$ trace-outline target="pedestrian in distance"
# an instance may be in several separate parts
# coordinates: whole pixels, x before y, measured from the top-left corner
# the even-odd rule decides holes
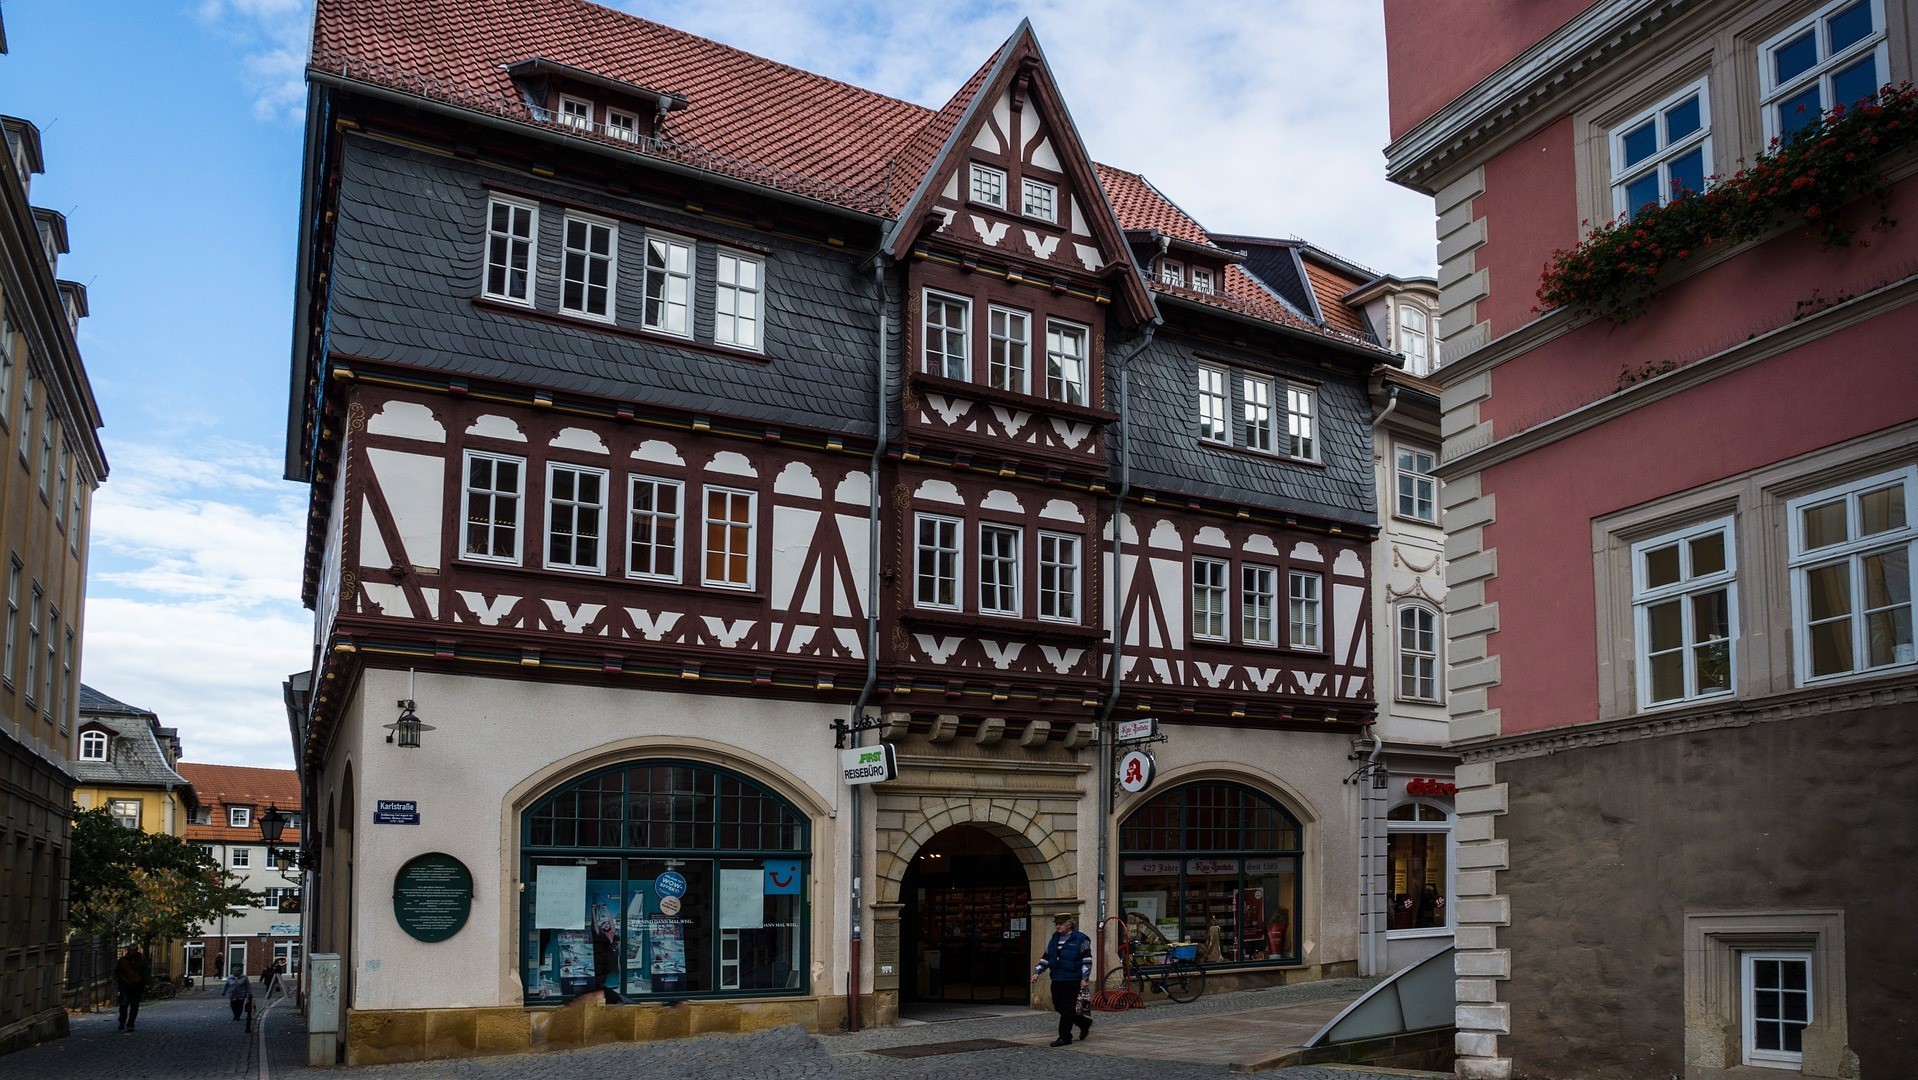
[[[118,1031],[136,1030],[139,1007],[147,986],[150,970],[146,956],[135,943],[129,946],[116,965],[115,974],[118,991],[119,1018]]]
[[[234,1021],[241,1019],[243,1010],[251,1005],[253,993],[249,979],[242,973],[236,970],[229,973],[222,986],[222,993],[229,1001]]]
[[[269,962],[263,969],[260,976],[262,986],[261,997],[270,999],[276,989],[283,991],[280,981],[279,971],[276,964]]]
[[[1093,972],[1092,940],[1076,928],[1074,913],[1062,912],[1055,916],[1055,930],[1030,980],[1036,984],[1042,974],[1050,972],[1052,1003],[1059,1015],[1058,1036],[1050,1045],[1054,1047],[1067,1046],[1072,1042],[1072,1027],[1077,1024],[1082,1041],[1088,1037],[1092,1020],[1089,1012],[1080,1013],[1081,993]]]

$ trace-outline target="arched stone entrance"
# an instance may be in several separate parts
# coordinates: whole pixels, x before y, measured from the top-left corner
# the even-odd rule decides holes
[[[912,1005],[1001,1004],[1026,1000],[1032,919],[1029,885],[1024,865],[1005,841],[977,825],[955,825],[934,836],[913,858],[903,878],[901,916],[902,1010]]]

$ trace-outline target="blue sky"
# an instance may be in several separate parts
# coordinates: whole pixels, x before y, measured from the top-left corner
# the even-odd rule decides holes
[[[283,766],[293,763],[278,684],[310,663],[311,618],[298,601],[305,489],[280,480],[304,93],[299,79],[310,17],[309,0],[10,0],[3,8],[11,53],[0,59],[0,110],[39,124],[49,171],[33,180],[34,203],[67,213],[72,249],[60,273],[88,285],[92,316],[82,323],[81,348],[103,415],[111,474],[96,501],[82,678],[104,693],[151,709],[181,730],[189,760]],[[938,106],[1025,17],[1031,17],[1087,145],[1100,161],[1141,172],[1211,230],[1303,236],[1362,264],[1405,275],[1432,272],[1431,202],[1385,183],[1380,151],[1386,140],[1382,31],[1376,2],[1265,2],[1255,5],[1169,5],[1160,0],[1046,0],[1036,3],[874,4],[740,0],[645,0],[616,6],[732,45],[927,105]]]

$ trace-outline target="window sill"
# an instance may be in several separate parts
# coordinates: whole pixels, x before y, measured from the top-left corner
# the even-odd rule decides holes
[[[1252,449],[1235,444],[1202,439],[1198,443],[1205,449],[1247,457],[1270,462],[1290,464],[1322,469],[1326,466],[1322,460],[1293,457],[1288,455]]]
[[[900,621],[908,626],[923,626],[965,630],[983,636],[1052,637],[1089,643],[1105,640],[1106,634],[1102,628],[1023,617],[980,615],[962,612],[945,612],[917,609],[900,615]]]
[[[908,384],[936,392],[973,398],[1030,411],[1048,412],[1101,424],[1111,423],[1118,419],[1118,414],[1102,409],[1072,404],[1032,394],[1025,394],[996,389],[984,384],[913,370]]]
[[[1281,645],[1267,645],[1228,640],[1211,639],[1195,636],[1189,638],[1189,648],[1202,648],[1210,650],[1225,651],[1251,655],[1274,656],[1321,657],[1325,655],[1322,649],[1293,648]]]
[[[1424,939],[1444,937],[1450,937],[1454,935],[1454,928],[1450,926],[1442,927],[1388,930],[1386,937],[1390,940]]]
[[[481,295],[471,299],[475,308],[546,323],[550,325],[587,331],[652,344],[668,346],[737,361],[765,364],[772,361],[764,352],[749,351],[737,346],[728,346],[663,332],[627,326],[590,317],[542,309]]]
[[[454,564],[467,570],[494,570],[570,583],[591,582],[603,587],[624,586],[651,591],[670,592],[707,597],[735,597],[762,600],[765,594],[762,587],[742,588],[628,577],[621,573],[577,571],[470,559],[462,557]]]

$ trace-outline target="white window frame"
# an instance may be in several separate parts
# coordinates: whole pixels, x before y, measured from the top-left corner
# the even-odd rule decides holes
[[[1712,117],[1708,78],[1701,78],[1671,93],[1650,107],[1613,126],[1608,133],[1614,216],[1630,214],[1639,208],[1628,205],[1627,187],[1654,170],[1658,175],[1658,206],[1670,204],[1673,195],[1669,170],[1671,162],[1701,147],[1704,184],[1708,188],[1713,170]],[[1664,111],[1695,94],[1699,97],[1700,128],[1667,144],[1663,117]],[[1624,139],[1627,133],[1649,121],[1653,123],[1657,147],[1649,157],[1628,166],[1625,159]]]
[[[1241,411],[1240,444],[1248,449],[1268,454],[1277,452],[1274,415],[1275,381],[1268,377],[1245,374],[1241,376]]]
[[[968,381],[971,376],[971,319],[972,303],[970,298],[926,288],[923,293],[921,336],[921,370],[929,374],[959,381]],[[941,335],[939,348],[935,350],[932,336],[936,326],[931,317],[935,302],[942,307],[956,304],[960,313],[960,322],[956,327],[942,320],[936,324],[937,332]],[[959,347],[956,353],[948,348],[956,341]],[[952,373],[956,362],[960,374]],[[935,355],[939,366],[933,366]]]
[[[1260,564],[1245,564],[1241,566],[1240,617],[1241,640],[1244,644],[1271,647],[1278,646],[1278,585],[1279,569],[1275,566]],[[1258,611],[1262,605],[1264,614],[1262,620]]]
[[[1646,711],[1735,696],[1738,684],[1739,612],[1738,608],[1736,531],[1734,517],[1723,516],[1633,543],[1630,553],[1632,569],[1634,646],[1639,711]],[[1713,642],[1695,640],[1693,597],[1722,590],[1726,591],[1727,619],[1728,686],[1724,689],[1702,692],[1698,689],[1696,650]],[[1684,692],[1678,697],[1654,702],[1652,698],[1651,625],[1651,608],[1675,601],[1680,602]],[[1722,533],[1726,566],[1721,570],[1699,577],[1691,573],[1691,542],[1714,533]],[[1646,556],[1653,550],[1675,545],[1680,558],[1679,580],[1654,588],[1646,584]]]
[[[36,580],[31,586],[31,600],[28,612],[28,635],[24,678],[21,688],[24,700],[30,705],[34,703],[35,693],[38,677],[38,654],[40,650],[42,609],[45,603],[45,592]]]
[[[703,584],[710,587],[749,592],[756,587],[758,530],[757,525],[757,493],[746,489],[705,486],[701,492],[702,516],[701,572]],[[720,553],[729,565],[733,556],[741,553],[734,550],[731,541],[735,529],[744,528],[743,544],[746,563],[745,580],[741,582],[723,578],[714,578],[710,572],[713,549],[712,542],[714,526],[721,527],[727,540]],[[712,514],[712,500],[715,495],[725,496],[730,507],[733,499],[743,497],[745,501],[745,518],[743,522],[730,518],[715,518]]]
[[[567,314],[608,323],[616,321],[619,224],[613,220],[569,210],[563,216],[561,232],[562,250],[559,310]],[[608,251],[603,255],[593,253],[591,248],[595,230],[604,230]],[[595,262],[604,262],[605,278],[603,285],[595,286],[590,277]],[[576,247],[571,239],[575,224],[584,228],[585,247]],[[596,287],[603,291],[603,311],[592,311],[592,292]],[[580,305],[568,305],[567,292],[576,282],[580,292]]]
[[[18,556],[11,556],[6,606],[7,623],[4,635],[4,669],[0,671],[7,685],[13,685],[15,681],[20,613],[21,586],[24,579],[24,566]]]
[[[29,461],[32,445],[31,436],[34,407],[34,390],[39,380],[30,371],[23,387],[23,404],[22,420],[18,448],[20,457],[23,463]]]
[[[554,116],[556,121],[561,125],[578,131],[591,132],[595,130],[595,124],[593,118],[595,106],[593,101],[570,95],[560,94]],[[583,109],[583,115],[569,110],[569,107]]]
[[[48,498],[54,446],[54,416],[50,409],[48,415],[44,418],[42,426],[42,441],[39,461],[37,489],[43,500]]]
[[[1229,414],[1231,409],[1230,372],[1225,368],[1202,364],[1197,367],[1197,375],[1199,436],[1202,441],[1228,446],[1233,445],[1232,426]]]
[[[548,569],[579,573],[603,573],[605,568],[607,511],[610,501],[608,469],[568,462],[548,462],[546,474],[544,530],[542,538],[542,566]],[[578,525],[578,515],[583,510],[590,510],[596,513],[597,529],[592,535],[593,559],[590,563],[554,559],[552,549],[555,527],[556,508],[570,508],[574,522],[565,535],[569,537],[569,552],[576,554],[579,540],[585,535]],[[585,501],[578,496],[579,477],[595,477],[598,482],[598,501]],[[562,500],[555,496],[556,480],[562,472],[575,476],[573,497]]]
[[[1041,620],[1075,624],[1080,622],[1080,597],[1081,538],[1073,534],[1041,530],[1039,534],[1038,616]]]
[[[633,579],[679,583],[682,576],[682,556],[685,546],[686,486],[683,481],[640,474],[629,474],[627,509],[627,537],[626,576]],[[638,525],[642,517],[653,523],[654,530],[649,549],[657,553],[663,546],[657,540],[659,523],[668,520],[672,522],[673,538],[669,557],[670,570],[665,572],[635,570],[632,551],[637,543]],[[658,510],[658,492],[669,488],[674,492],[675,510],[670,514]],[[637,493],[642,485],[648,485],[653,492],[652,509],[639,510]],[[653,561],[656,566],[659,560],[656,553]]]
[[[1783,130],[1777,119],[1775,106],[1816,82],[1820,89],[1821,115],[1829,112],[1835,106],[1830,80],[1832,73],[1869,53],[1874,54],[1879,75],[1877,90],[1890,80],[1887,23],[1883,0],[1868,0],[1873,20],[1874,32],[1835,55],[1831,53],[1827,19],[1838,11],[1849,6],[1853,0],[1833,0],[1762,42],[1757,49],[1760,84],[1760,107],[1766,141],[1783,136]],[[1814,26],[1815,46],[1820,58],[1812,67],[1783,83],[1777,82],[1774,55],[1778,48]]]
[[[1423,305],[1409,302],[1402,302],[1397,305],[1399,337],[1399,353],[1406,359],[1406,370],[1411,374],[1423,377],[1430,373],[1431,315]],[[1415,316],[1419,324],[1415,328],[1411,323]]]
[[[236,869],[246,869],[251,867],[251,848],[244,846],[235,846],[229,849],[229,866]]]
[[[1789,544],[1790,588],[1792,604],[1795,685],[1803,686],[1868,677],[1918,667],[1918,638],[1912,644],[1912,658],[1871,667],[1858,665],[1869,656],[1868,611],[1864,606],[1862,559],[1902,545],[1906,552],[1910,579],[1906,586],[1913,613],[1918,613],[1918,465],[1876,474],[1794,498],[1786,503]],[[1847,671],[1815,676],[1811,674],[1811,643],[1807,578],[1809,572],[1843,561],[1848,567],[1853,668]],[[1902,485],[1906,520],[1904,527],[1860,538],[1858,493],[1894,485]],[[1804,549],[1803,510],[1841,499],[1845,500],[1848,540],[1809,552]]]
[[[1022,178],[1022,212],[1024,216],[1056,225],[1058,218],[1058,188],[1053,184],[1029,178]],[[1043,206],[1035,210],[1034,193],[1043,193]]]
[[[1007,203],[1007,173],[1001,169],[973,161],[970,165],[968,191],[971,202],[1005,211]],[[990,184],[985,181],[996,181],[996,197]]]
[[[1811,1027],[1816,1016],[1816,998],[1815,971],[1812,952],[1808,950],[1767,950],[1740,950],[1740,979],[1741,1063],[1748,1066],[1799,1070],[1803,1064],[1803,1051],[1759,1050],[1756,1044],[1758,1018],[1757,1013],[1755,965],[1757,961],[1776,961],[1802,963],[1805,969],[1805,1028]]]
[[[106,804],[110,815],[116,824],[134,831],[139,831],[143,821],[143,799],[109,799]],[[131,815],[125,815],[121,812],[123,808],[131,808]],[[131,816],[131,825],[123,819]]]
[[[714,340],[716,344],[756,353],[764,352],[764,297],[766,262],[762,257],[729,249],[720,249],[716,254],[714,317]],[[741,268],[752,267],[752,285],[741,284]],[[726,327],[728,319],[732,325],[730,332]]]
[[[1182,262],[1162,257],[1159,261],[1159,283],[1166,285],[1183,288],[1185,284],[1185,268]]]
[[[79,739],[79,761],[107,762],[110,741],[105,732],[93,730],[81,732]]]
[[[1196,267],[1190,268],[1190,286],[1193,291],[1205,295],[1213,295],[1215,291],[1214,277],[1212,269]]]
[[[460,547],[462,560],[506,565],[520,565],[523,558],[524,523],[526,496],[526,458],[477,450],[467,450],[463,453],[461,471]],[[476,460],[484,460],[495,464],[506,463],[514,465],[517,471],[517,484],[511,493],[514,500],[514,516],[512,526],[513,549],[510,556],[475,551],[469,546],[467,530],[471,523],[471,501],[476,491],[471,482],[472,464]],[[489,522],[494,520],[490,515],[495,508],[494,501],[505,492],[495,487],[484,490],[484,497],[488,498]],[[499,526],[489,524],[489,549],[493,546],[490,542]],[[489,473],[497,483],[497,467]]]
[[[1023,613],[1022,579],[1024,530],[1017,526],[994,522],[982,522],[979,527],[977,568],[978,609],[981,613],[1019,618]],[[1006,555],[994,550],[996,541],[988,538],[1010,538],[1010,554]],[[1000,603],[1009,592],[1010,604]],[[989,597],[989,590],[997,595]]]
[[[1395,694],[1398,700],[1436,704],[1442,700],[1440,652],[1442,641],[1442,615],[1433,605],[1416,602],[1406,602],[1398,605],[1394,612],[1394,638],[1396,679]],[[1419,615],[1430,621],[1426,629],[1421,629],[1416,625],[1408,626],[1408,615],[1415,624]],[[1422,673],[1417,669],[1421,660],[1429,664],[1429,671]],[[1421,683],[1429,684],[1429,693],[1418,693]],[[1424,643],[1420,638],[1429,634],[1430,647],[1421,647]],[[1412,634],[1412,642],[1408,647],[1407,632]],[[1408,691],[1408,678],[1412,688]]]
[[[1031,312],[996,304],[988,304],[988,385],[996,389],[1023,394],[1031,393]],[[1018,356],[1016,366],[1011,360],[1015,350]],[[1017,334],[1012,333],[1016,324]]]
[[[252,826],[252,808],[248,806],[229,806],[227,815],[229,828],[248,828]]]
[[[6,426],[11,422],[10,407],[15,365],[14,354],[14,338],[16,333],[9,314],[0,314],[0,429]]]
[[[1056,319],[1047,319],[1047,398],[1072,405],[1090,407],[1090,348],[1091,336],[1090,329],[1084,325]],[[1065,342],[1076,342],[1076,350],[1064,347]],[[1068,375],[1072,365],[1076,365],[1076,373]]]
[[[1444,889],[1441,898],[1445,913],[1444,925],[1435,927],[1391,929],[1388,924],[1387,937],[1394,940],[1427,937],[1442,937],[1456,932],[1455,904],[1456,846],[1452,835],[1455,814],[1446,807],[1427,799],[1413,798],[1389,807],[1386,820],[1388,863],[1389,872],[1390,838],[1394,835],[1424,835],[1444,837],[1445,857]],[[1391,820],[1388,813],[1407,805],[1414,806],[1415,819],[1408,821]],[[1444,820],[1424,820],[1416,817],[1419,806],[1438,812]]]
[[[1203,556],[1194,556],[1191,561],[1189,598],[1191,613],[1192,637],[1195,641],[1225,642],[1231,640],[1230,560]],[[1215,622],[1218,627],[1216,632],[1205,627]],[[1202,596],[1208,601],[1201,604]]]
[[[46,664],[43,677],[43,692],[40,703],[45,717],[51,718],[61,705],[57,697],[60,685],[58,671],[58,648],[61,630],[60,614],[57,608],[49,604],[47,628],[45,656]]]
[[[1422,446],[1394,446],[1394,482],[1393,495],[1395,516],[1432,525],[1438,524],[1438,481],[1434,473],[1438,457],[1436,453]],[[1426,468],[1420,470],[1417,459],[1422,457],[1428,464]],[[1429,511],[1423,515],[1417,511],[1420,505],[1428,505]],[[1411,480],[1411,492],[1407,491],[1407,480]],[[1407,509],[1408,498],[1411,508]]]
[[[56,528],[63,532],[67,529],[67,490],[73,462],[73,451],[71,443],[67,442],[63,446],[58,462],[55,486],[52,498],[52,509]]]
[[[1288,572],[1288,646],[1295,651],[1324,652],[1324,605],[1323,576],[1317,573],[1293,570]],[[1309,589],[1300,588],[1309,584]]]
[[[482,295],[490,299],[530,307],[534,306],[537,290],[539,223],[539,205],[533,202],[494,193],[489,196],[486,212],[486,241],[482,272]],[[524,247],[525,275],[523,294],[515,294],[511,289],[513,270],[513,254],[517,247]],[[494,227],[495,212],[500,206],[508,209],[508,228],[503,233]],[[522,237],[512,230],[517,213],[526,212],[527,233]],[[492,283],[495,266],[502,267],[502,288],[495,292]],[[504,242],[505,256],[503,263],[495,259],[496,242]]]
[[[605,134],[615,139],[636,144],[639,140],[639,114],[608,107]]]
[[[961,519],[944,515],[920,513],[914,516],[914,606],[927,609],[957,611],[963,607],[963,546],[964,524]],[[942,603],[936,599],[942,584],[949,585],[950,603]],[[943,536],[936,533],[929,545],[925,533],[927,524],[945,532]],[[942,560],[950,563],[949,575],[941,565]],[[928,584],[932,589],[929,600]]]
[[[1286,399],[1286,455],[1297,460],[1320,461],[1317,418],[1317,407],[1318,394],[1315,388],[1295,383],[1283,383]]]
[[[672,336],[690,339],[694,333],[695,296],[693,284],[697,271],[697,248],[695,242],[687,238],[650,230],[644,235],[642,253],[643,270],[641,308],[641,324],[647,330]],[[660,282],[660,318],[655,320],[652,310],[655,282]],[[684,272],[673,270],[673,254],[684,254]],[[664,249],[665,257],[661,266],[653,266],[655,247]],[[673,328],[671,314],[676,311],[680,313],[684,326],[678,329]]]

